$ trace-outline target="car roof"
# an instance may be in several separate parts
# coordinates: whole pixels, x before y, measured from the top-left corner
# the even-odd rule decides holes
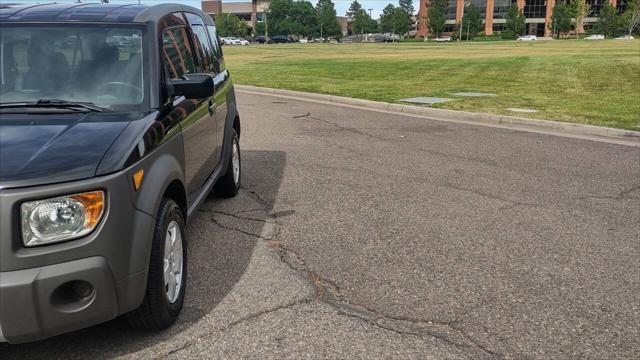
[[[90,3],[71,3],[63,4],[51,3],[49,4],[25,5],[0,5],[0,22],[62,22],[73,21],[123,23],[145,23],[151,21],[158,21],[164,16],[171,13],[183,11],[202,15],[207,25],[213,25],[213,20],[198,9],[190,6],[178,4],[160,4],[151,6],[134,4],[112,4]]]

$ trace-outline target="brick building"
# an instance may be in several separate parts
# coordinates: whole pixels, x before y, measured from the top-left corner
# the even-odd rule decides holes
[[[552,12],[557,0],[449,0],[449,5],[447,9],[447,28],[444,32],[453,32],[456,26],[462,19],[465,3],[472,4],[480,10],[485,28],[484,33],[490,35],[503,30],[508,9],[512,4],[516,4],[523,12],[526,18],[528,34],[540,36],[552,36],[550,27]],[[591,14],[584,21],[584,25],[588,27],[595,22],[604,2],[609,1],[620,12],[626,10],[628,0],[586,0],[591,9]],[[430,0],[420,0],[417,36],[426,37],[428,33],[427,22]]]

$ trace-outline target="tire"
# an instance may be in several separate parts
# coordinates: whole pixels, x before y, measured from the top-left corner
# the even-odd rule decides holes
[[[232,138],[231,151],[229,155],[226,172],[216,183],[214,190],[217,195],[224,198],[234,197],[238,192],[240,188],[241,178],[241,160],[239,142],[239,140],[236,132],[234,128]],[[236,174],[234,161],[237,160],[237,177]]]
[[[145,296],[139,308],[127,314],[126,318],[131,326],[135,328],[149,330],[160,330],[171,326],[176,320],[183,306],[187,280],[187,256],[185,224],[182,212],[174,200],[163,197],[160,205],[154,230]],[[173,292],[169,291],[169,283],[165,278],[165,263],[170,264],[175,264],[173,268],[168,268],[176,271],[176,276],[172,277],[176,286],[172,286]],[[173,241],[174,245],[169,252],[165,252],[168,241]],[[180,259],[182,265],[176,265]],[[182,253],[179,260],[178,252]],[[179,279],[177,272],[179,268]]]

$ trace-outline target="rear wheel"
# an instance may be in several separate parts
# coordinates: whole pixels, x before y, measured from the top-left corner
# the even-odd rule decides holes
[[[175,322],[182,308],[185,294],[187,275],[187,254],[185,224],[183,216],[176,202],[171,199],[163,198],[158,212],[154,232],[145,297],[140,307],[127,315],[127,319],[131,326],[142,329],[157,330],[167,328]]]
[[[234,128],[232,139],[231,152],[228,161],[226,173],[217,181],[214,191],[220,196],[226,198],[235,196],[238,192],[240,188],[241,174],[241,160],[239,142],[237,134]]]

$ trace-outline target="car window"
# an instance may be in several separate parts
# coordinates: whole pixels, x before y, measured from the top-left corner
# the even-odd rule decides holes
[[[24,25],[3,27],[0,38],[0,83],[0,102],[32,102],[42,99],[56,99],[79,102],[90,102],[105,108],[118,109],[139,105],[143,102],[144,96],[142,29],[137,28],[100,26],[79,24],[52,26],[41,24]]]
[[[163,31],[162,39],[163,45],[163,49],[162,49],[165,68],[171,79],[181,79],[185,74],[197,72],[194,60],[194,55],[189,44],[188,35],[187,31],[185,27],[173,27]]]
[[[213,47],[212,48],[215,57],[220,60],[220,64],[221,70],[224,70],[223,54],[220,45],[215,26],[207,25],[206,28]]]
[[[201,25],[193,25],[192,29],[194,36],[194,45],[197,50],[198,58],[200,66],[200,71],[205,72],[216,73],[215,64],[215,55],[213,51],[212,47],[209,41],[205,27]]]

